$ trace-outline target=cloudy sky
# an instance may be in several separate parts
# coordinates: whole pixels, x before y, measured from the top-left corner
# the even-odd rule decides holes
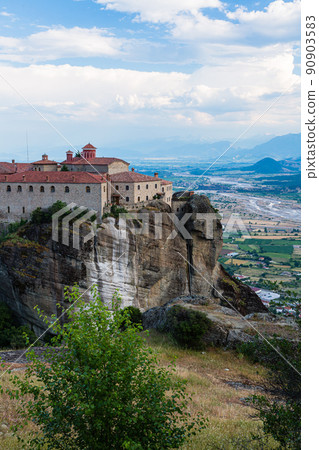
[[[10,160],[14,154],[19,161],[26,158],[26,129],[31,159],[38,157],[40,151],[57,152],[56,157],[62,156],[69,146],[61,135],[77,148],[90,141],[107,154],[107,149],[124,148],[129,151],[154,141],[169,140],[197,142],[210,142],[236,139],[251,123],[256,122],[242,138],[258,142],[276,135],[299,132],[300,122],[299,94],[300,84],[300,0],[223,2],[219,0],[54,0],[12,0],[0,3],[0,106],[1,160]],[[269,108],[260,120],[256,120]]]

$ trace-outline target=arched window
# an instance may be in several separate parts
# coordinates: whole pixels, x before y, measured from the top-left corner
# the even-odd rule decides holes
[[[9,184],[7,187],[7,192],[11,192],[11,187]]]
[[[129,202],[129,197],[126,197],[126,202]]]
[[[126,190],[129,190],[129,186],[127,184],[126,186]]]
[[[67,186],[65,186],[65,193],[69,193],[69,187]]]
[[[157,184],[155,184],[155,189],[157,189]]]
[[[116,184],[115,189],[118,191],[119,190],[119,186],[117,185]]]
[[[149,200],[149,198],[150,197],[146,196],[146,200]]]
[[[20,185],[18,185],[17,190],[18,192],[22,192],[22,186]]]
[[[55,187],[53,186],[52,185],[50,189],[52,193],[55,192]]]
[[[43,192],[41,193],[45,192],[44,186],[41,186],[40,188],[40,192]]]
[[[29,192],[33,192],[33,186],[29,186]]]
[[[146,183],[146,189],[150,188],[149,187],[148,183],[147,185]]]
[[[91,192],[90,187],[91,186],[86,186],[86,193],[90,193]]]
[[[22,207],[22,211],[24,215],[25,213],[25,207]]]
[[[140,185],[137,186],[138,190],[140,190]]]
[[[10,213],[10,206],[8,206],[8,213]]]
[[[138,200],[139,203],[140,201],[140,197],[139,196],[137,200]]]

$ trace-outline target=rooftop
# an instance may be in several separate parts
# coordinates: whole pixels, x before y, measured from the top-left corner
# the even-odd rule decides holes
[[[130,164],[121,159],[116,158],[112,157],[101,157],[91,158],[87,160],[82,157],[75,157],[71,160],[73,161],[64,160],[61,164],[84,165],[90,164],[93,165],[109,165],[115,162],[121,162],[128,165]]]
[[[112,182],[124,182],[131,183],[138,182],[157,181],[161,182],[162,180],[156,177],[154,177],[146,175],[131,171],[126,171],[128,172],[123,172],[117,173],[110,175],[110,177]]]
[[[27,172],[10,174],[6,175],[4,174],[0,174],[0,182],[9,183],[57,183],[72,184],[85,183],[89,184],[96,183],[106,183],[106,179],[107,175],[102,176],[98,174],[94,173],[86,172],[70,172],[66,171],[56,172],[45,172],[29,171]]]
[[[4,162],[0,162],[0,174],[12,174],[18,172],[22,172],[27,171],[32,169],[33,167],[31,163],[14,163]]]

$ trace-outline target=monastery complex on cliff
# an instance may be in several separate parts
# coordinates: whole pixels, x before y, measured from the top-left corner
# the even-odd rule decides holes
[[[129,209],[145,205],[154,198],[160,198],[171,206],[173,191],[171,182],[159,178],[157,172],[152,176],[137,173],[133,168],[129,171],[129,164],[121,159],[110,157],[97,157],[95,147],[89,143],[82,149],[81,156],[73,156],[73,151],[67,151],[65,160],[61,163],[51,160],[44,154],[41,160],[30,163],[0,162],[0,221],[11,222],[29,218],[31,213],[38,207],[47,208],[59,200],[68,204],[74,203],[97,211],[99,217],[112,204],[122,205]]]

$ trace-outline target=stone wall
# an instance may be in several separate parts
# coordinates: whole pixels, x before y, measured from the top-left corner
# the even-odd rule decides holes
[[[68,204],[73,202],[80,206],[84,206],[96,210],[100,215],[108,199],[108,187],[107,183],[98,183],[86,184],[68,183],[70,184],[45,182],[43,183],[0,183],[0,197],[1,199],[0,216],[3,221],[14,222],[23,218],[28,219],[30,215],[37,207],[46,208],[50,206],[54,203],[59,200]],[[6,191],[9,184],[11,187],[11,192]],[[33,192],[28,191],[31,185],[33,188]],[[65,192],[65,187],[69,187],[69,192]],[[90,187],[90,192],[86,192],[86,187]],[[21,186],[21,192],[18,191],[18,186]],[[44,187],[44,192],[41,192],[41,187]],[[54,192],[50,191],[54,187]]]

